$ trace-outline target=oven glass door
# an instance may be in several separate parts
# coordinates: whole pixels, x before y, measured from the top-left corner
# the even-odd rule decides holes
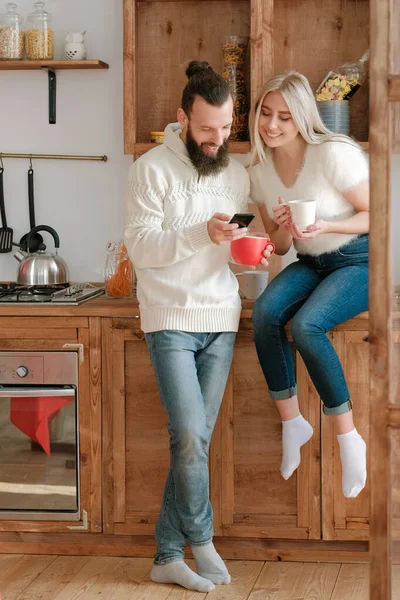
[[[75,386],[12,386],[0,386],[0,519],[49,519],[74,520],[79,517],[79,466],[77,408],[77,394]]]

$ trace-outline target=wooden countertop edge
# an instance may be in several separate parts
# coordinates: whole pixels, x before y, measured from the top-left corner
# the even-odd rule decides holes
[[[79,317],[126,317],[139,318],[139,312],[138,301],[135,299],[123,300],[107,298],[103,296],[89,301],[79,306],[71,306],[27,305],[0,305],[0,317],[35,317],[66,317],[70,316]],[[253,302],[248,300],[243,300],[241,316],[242,319],[251,319]],[[364,312],[354,318],[358,320],[368,321],[369,316],[368,312]],[[400,318],[400,312],[394,313],[395,318]]]

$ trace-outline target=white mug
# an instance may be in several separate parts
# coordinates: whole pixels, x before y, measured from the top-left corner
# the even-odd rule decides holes
[[[256,300],[263,292],[267,286],[269,273],[266,271],[244,271],[244,272],[236,274],[238,278],[239,284],[239,291],[242,297],[246,299]]]
[[[316,217],[316,200],[304,200],[292,200],[288,202],[291,212],[293,221],[299,228],[302,232],[306,231],[307,227],[315,223]]]

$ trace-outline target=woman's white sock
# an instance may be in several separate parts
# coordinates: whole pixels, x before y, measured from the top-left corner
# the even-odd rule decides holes
[[[305,420],[301,414],[292,419],[282,422],[282,439],[283,453],[281,467],[281,473],[284,479],[287,480],[299,466],[301,458],[300,451],[301,446],[305,444],[313,436],[313,429],[309,422]]]
[[[355,498],[365,486],[367,474],[366,469],[366,445],[363,439],[358,433],[356,429],[346,433],[337,435],[340,448],[340,455],[342,467],[342,487],[343,493],[346,498]]]
[[[203,592],[210,592],[214,590],[215,586],[213,582],[200,576],[193,571],[182,561],[174,561],[169,563],[160,565],[153,565],[150,575],[150,579],[154,582],[161,583],[167,583],[178,584],[187,589]]]
[[[231,580],[230,575],[223,560],[217,552],[212,541],[208,544],[202,545],[192,545],[191,548],[196,564],[198,574],[216,584],[229,584]]]

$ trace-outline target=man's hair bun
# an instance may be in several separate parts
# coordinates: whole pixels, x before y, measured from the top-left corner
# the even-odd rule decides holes
[[[212,68],[207,61],[191,61],[188,66],[185,73],[188,79],[189,79],[195,75],[201,73],[201,72],[212,71]]]

